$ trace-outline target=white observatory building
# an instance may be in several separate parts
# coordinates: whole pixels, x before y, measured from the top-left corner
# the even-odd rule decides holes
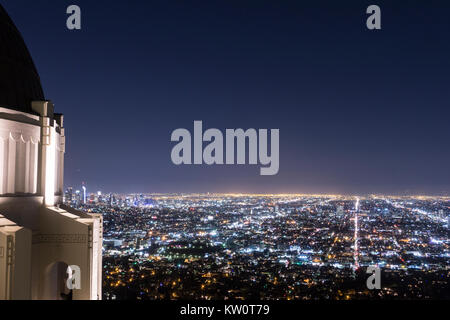
[[[61,300],[65,299],[82,300],[94,300],[101,299],[102,291],[102,217],[76,211],[62,205],[64,169],[65,139],[63,116],[54,112],[54,105],[44,98],[39,76],[21,35],[4,9],[0,4],[0,262],[0,300]],[[70,270],[69,266],[77,266],[81,274],[75,276],[69,275]],[[79,284],[81,288],[67,286],[68,278]]]

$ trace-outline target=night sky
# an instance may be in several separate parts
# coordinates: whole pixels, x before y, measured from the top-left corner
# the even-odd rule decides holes
[[[85,181],[89,191],[120,192],[282,192],[332,193],[450,194],[450,127],[450,1],[296,1],[232,0],[214,1],[60,0],[1,0],[23,35],[39,71],[46,97],[55,103],[57,112],[64,113],[67,141],[65,184],[77,188]],[[280,170],[277,176],[259,176],[259,166],[174,166],[170,159],[172,131],[178,128],[193,130],[193,120],[203,120],[204,128],[280,128]],[[69,31],[66,27],[66,7],[72,4],[80,5],[82,12],[82,31]],[[366,27],[366,8],[372,4],[380,5],[382,12],[382,31],[369,31]]]

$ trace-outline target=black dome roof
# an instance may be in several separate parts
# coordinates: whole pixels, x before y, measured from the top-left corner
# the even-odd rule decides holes
[[[7,13],[0,3],[0,107],[2,107],[24,112],[33,113],[31,106],[31,101],[40,101],[45,100],[39,76],[36,69],[30,54],[20,33]]]

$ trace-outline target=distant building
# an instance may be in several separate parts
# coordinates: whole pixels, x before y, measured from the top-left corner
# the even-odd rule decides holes
[[[65,196],[65,202],[69,204],[72,204],[74,199],[73,198],[73,188],[69,187],[66,191]]]
[[[0,4],[0,203],[0,300],[61,300],[70,297],[75,300],[86,299],[101,299],[102,291],[102,217],[98,215],[90,215],[62,206],[65,144],[65,135],[63,123],[63,115],[54,113],[54,105],[44,98],[39,76],[21,35],[4,9]],[[67,285],[69,266],[79,266],[81,273],[81,289],[70,291]]]

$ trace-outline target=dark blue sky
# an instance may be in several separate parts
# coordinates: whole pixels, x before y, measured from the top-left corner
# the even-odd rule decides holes
[[[450,194],[449,102],[450,98],[450,3],[446,1],[382,1],[244,1],[240,0],[198,1],[30,0],[2,0],[3,4],[24,36],[39,71],[47,99],[53,100],[58,112],[64,113],[67,136],[66,185],[78,186],[85,180],[90,191],[145,192],[270,192],[413,193]],[[280,128],[280,173],[276,176],[259,176],[259,166],[176,166],[171,163],[171,132],[179,127],[192,130],[193,120],[203,120],[205,128]],[[367,5],[378,4],[382,11],[382,31],[369,31],[365,26]],[[83,17],[81,31],[66,30],[66,7],[71,4],[80,5]]]

